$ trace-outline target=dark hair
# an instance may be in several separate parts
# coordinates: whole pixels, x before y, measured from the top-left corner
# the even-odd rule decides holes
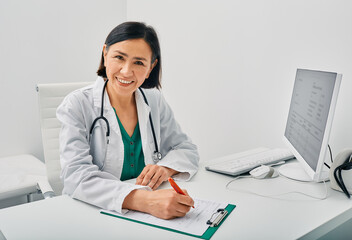
[[[144,39],[150,47],[152,51],[152,64],[156,60],[158,60],[156,65],[153,69],[149,76],[140,87],[145,88],[153,88],[155,87],[159,89],[161,86],[161,60],[159,40],[155,31],[152,27],[140,22],[124,22],[113,29],[109,34],[106,39],[105,43],[107,49],[112,45],[119,42],[131,39]],[[97,73],[99,77],[107,78],[106,71],[104,64],[104,57],[102,52],[101,61]]]

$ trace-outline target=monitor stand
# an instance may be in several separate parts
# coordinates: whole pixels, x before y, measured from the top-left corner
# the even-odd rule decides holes
[[[287,177],[287,178],[299,181],[308,182],[312,181],[311,177],[309,176],[299,163],[287,163],[289,164],[285,164],[280,167],[279,170],[280,175]]]
[[[304,182],[309,182],[313,181],[311,178],[302,167],[300,163],[298,162],[293,162],[295,163],[290,163],[282,165],[279,169],[279,171],[280,175],[281,175],[290,179],[291,179]],[[316,181],[318,182],[329,181],[329,170],[324,170],[326,171],[322,171],[321,174],[320,179]]]

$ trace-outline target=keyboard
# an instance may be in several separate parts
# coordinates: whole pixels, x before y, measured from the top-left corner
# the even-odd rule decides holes
[[[235,176],[246,173],[255,168],[262,165],[272,165],[281,161],[284,161],[294,159],[294,155],[288,149],[274,148],[276,149],[258,148],[252,150],[223,157],[218,159],[214,159],[213,163],[207,165],[204,169],[211,171],[225,174]]]

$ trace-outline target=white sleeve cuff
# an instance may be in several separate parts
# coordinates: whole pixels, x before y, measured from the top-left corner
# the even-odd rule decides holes
[[[124,201],[124,200],[128,194],[134,190],[139,189],[150,191],[152,191],[152,189],[148,186],[137,185],[131,184],[131,187],[127,189],[122,193],[121,194],[116,200],[116,206],[115,211],[122,214],[126,214],[128,211],[128,209],[122,209],[122,205]]]

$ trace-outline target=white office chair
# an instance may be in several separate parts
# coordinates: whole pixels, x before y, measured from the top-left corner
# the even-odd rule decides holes
[[[74,83],[65,83],[43,84],[38,84],[37,88],[39,104],[40,121],[41,125],[42,138],[45,162],[48,180],[51,187],[56,195],[62,195],[63,184],[60,178],[61,167],[60,163],[59,142],[59,136],[61,125],[59,121],[56,117],[56,110],[66,95],[75,90],[93,83],[91,82],[78,82]],[[46,189],[41,189],[45,196]]]

